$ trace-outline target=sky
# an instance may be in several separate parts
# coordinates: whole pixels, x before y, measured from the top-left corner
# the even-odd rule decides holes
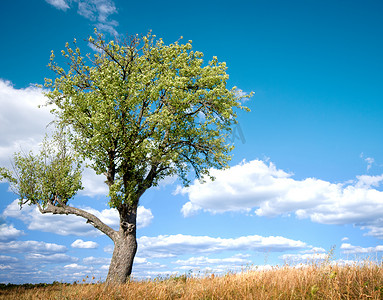
[[[97,29],[109,39],[134,34],[145,34],[150,30],[168,45],[183,36],[183,41],[193,40],[193,49],[204,53],[205,63],[214,56],[227,63],[229,76],[228,87],[236,86],[246,93],[254,92],[254,96],[245,103],[252,112],[238,112],[238,124],[233,129],[231,140],[235,146],[229,170],[211,170],[217,180],[203,184],[196,180],[186,189],[177,178],[168,178],[142,196],[138,210],[138,250],[133,269],[133,278],[142,279],[187,274],[199,275],[218,274],[288,264],[293,265],[326,259],[333,250],[332,261],[340,264],[353,263],[367,258],[380,261],[383,250],[383,38],[383,1],[306,0],[276,1],[205,1],[55,0],[17,0],[0,2],[0,25],[2,29],[0,53],[0,165],[9,167],[13,152],[37,150],[53,118],[47,107],[37,108],[44,103],[43,89],[35,86],[54,76],[47,66],[52,49],[60,63],[60,51],[76,38],[83,53],[93,52],[85,40]],[[34,206],[25,206],[20,210],[17,196],[10,191],[6,182],[0,184],[0,283],[72,282],[86,280],[105,280],[113,249],[113,242],[79,217],[42,214]],[[114,228],[118,228],[118,214],[107,206],[107,191],[103,178],[86,169],[83,176],[84,189],[71,201],[71,205],[90,211]]]

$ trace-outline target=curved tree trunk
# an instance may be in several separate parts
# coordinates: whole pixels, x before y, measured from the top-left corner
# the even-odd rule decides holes
[[[120,227],[119,232],[114,235],[114,251],[106,280],[106,284],[122,284],[128,281],[132,271],[133,261],[137,250],[136,229],[136,224],[137,208],[128,208],[124,205],[119,209],[120,217]]]

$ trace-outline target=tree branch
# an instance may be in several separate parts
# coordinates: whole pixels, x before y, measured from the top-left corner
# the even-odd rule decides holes
[[[48,213],[57,214],[63,214],[67,215],[71,214],[79,216],[87,219],[87,223],[89,223],[96,228],[108,236],[114,241],[117,233],[116,231],[104,223],[98,218],[94,215],[88,212],[81,209],[69,206],[64,204],[61,206],[57,206],[53,205],[48,202],[46,207],[44,208],[38,203],[37,203],[39,210],[42,214]]]

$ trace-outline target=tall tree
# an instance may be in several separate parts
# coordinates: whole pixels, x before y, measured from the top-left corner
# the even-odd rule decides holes
[[[89,213],[66,204],[71,197],[58,194],[59,201],[23,197],[31,204],[38,204],[42,213],[73,214],[84,217],[88,222],[111,238],[115,246],[106,283],[125,283],[132,271],[133,260],[137,250],[136,231],[136,218],[139,201],[144,192],[167,176],[178,175],[185,185],[189,184],[191,170],[198,179],[208,175],[211,168],[227,168],[233,146],[227,143],[227,138],[236,119],[235,109],[249,109],[241,105],[242,98],[246,97],[235,88],[227,89],[226,63],[219,63],[216,56],[204,66],[201,52],[192,50],[191,40],[185,44],[175,43],[168,45],[150,33],[144,37],[133,36],[123,41],[107,41],[96,30],[95,37],[90,37],[88,41],[97,54],[82,56],[75,40],[73,49],[67,44],[62,53],[69,63],[66,70],[57,64],[53,52],[49,66],[56,74],[55,79],[46,79],[48,103],[54,105],[52,110],[61,126],[70,130],[69,139],[79,157],[88,161],[97,174],[105,174],[109,192],[109,206],[118,210],[120,218],[120,226],[117,232]],[[70,178],[76,171],[67,174]]]

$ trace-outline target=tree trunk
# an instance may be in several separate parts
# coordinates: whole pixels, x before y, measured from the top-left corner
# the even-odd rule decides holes
[[[106,284],[122,284],[128,281],[132,271],[133,261],[137,250],[136,229],[136,222],[137,208],[128,208],[124,205],[119,209],[120,217],[120,228],[118,234],[117,232],[114,239],[114,251],[106,280]]]

